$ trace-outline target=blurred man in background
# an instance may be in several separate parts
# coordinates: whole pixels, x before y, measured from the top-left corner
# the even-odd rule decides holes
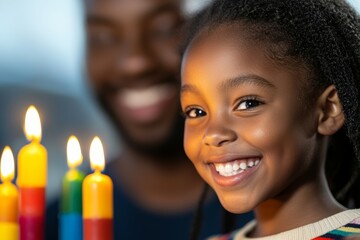
[[[182,147],[182,122],[179,105],[179,89],[180,37],[179,30],[183,22],[180,1],[166,0],[127,0],[114,1],[94,0],[87,7],[88,69],[90,81],[101,105],[117,128],[122,139],[122,155],[107,166],[108,174],[112,177],[115,187],[114,199],[115,207],[115,236],[124,239],[137,239],[153,237],[173,239],[180,236],[187,238],[191,223],[191,214],[200,196],[204,184],[189,161],[185,157]]]
[[[88,0],[86,6],[87,36],[87,65],[90,83],[99,103],[111,120],[122,140],[121,155],[106,166],[107,173],[114,181],[114,239],[188,239],[191,231],[194,213],[205,184],[198,175],[190,161],[186,157],[183,150],[183,119],[180,114],[179,93],[179,77],[181,34],[180,29],[184,22],[181,0]],[[205,205],[202,238],[220,231],[222,207],[213,194]],[[249,220],[247,216],[241,224]]]

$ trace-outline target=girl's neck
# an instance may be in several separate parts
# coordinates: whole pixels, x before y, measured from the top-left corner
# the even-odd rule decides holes
[[[311,182],[302,185],[286,195],[285,194],[274,198],[263,203],[258,207],[256,208],[255,213],[257,221],[257,226],[251,234],[252,237],[257,237],[271,235],[279,233],[315,222],[347,209],[335,200],[330,191],[326,182],[325,176],[323,174],[319,174],[316,181]]]

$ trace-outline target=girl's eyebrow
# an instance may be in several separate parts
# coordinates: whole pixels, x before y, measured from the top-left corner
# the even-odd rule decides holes
[[[199,93],[199,91],[197,87],[191,84],[185,84],[181,86],[181,88],[180,92],[183,93],[188,92]]]
[[[254,85],[267,88],[275,88],[275,86],[267,80],[257,75],[251,74],[247,75],[243,75],[237,76],[233,78],[228,79],[221,83],[220,83],[218,88],[223,91],[227,91],[233,88],[239,87],[241,85],[247,84]]]
[[[229,89],[239,87],[240,85],[249,84],[257,85],[258,86],[268,88],[275,88],[275,86],[271,83],[265,79],[257,75],[250,74],[248,75],[242,75],[232,78],[230,78],[221,83],[218,87],[221,91],[228,91]],[[191,84],[183,84],[181,88],[181,93],[187,92],[191,92],[198,93],[199,91],[196,86],[195,86]]]

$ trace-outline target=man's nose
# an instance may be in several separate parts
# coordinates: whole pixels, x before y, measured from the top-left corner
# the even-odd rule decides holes
[[[123,48],[120,52],[117,61],[117,65],[118,69],[124,77],[129,78],[143,76],[151,72],[154,68],[156,64],[156,60],[154,55],[152,51],[146,43],[145,39],[141,39],[141,37],[137,37],[135,38],[129,39]]]

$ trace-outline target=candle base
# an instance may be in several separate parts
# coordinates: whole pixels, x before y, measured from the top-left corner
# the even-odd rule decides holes
[[[60,219],[60,226],[59,239],[62,240],[82,240],[83,236],[82,231],[83,231],[82,216],[81,214],[77,214],[73,213],[75,214],[61,214]]]
[[[17,223],[12,223],[0,222],[0,233],[1,239],[12,240],[18,240],[19,238],[19,227]]]
[[[20,216],[19,220],[20,230],[20,240],[44,240],[44,217],[42,216]]]
[[[98,219],[84,219],[84,240],[112,240],[113,238],[113,220],[111,219],[100,218]]]

